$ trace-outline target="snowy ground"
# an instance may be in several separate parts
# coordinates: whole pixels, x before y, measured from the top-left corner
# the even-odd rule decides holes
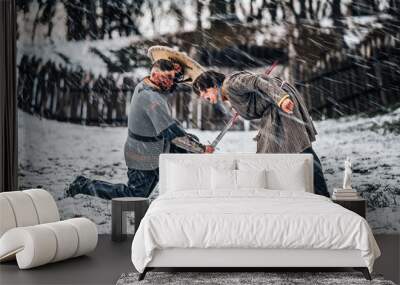
[[[64,198],[64,191],[77,175],[114,182],[126,182],[126,168],[124,163],[123,148],[126,136],[126,127],[90,127],[41,119],[19,111],[19,163],[21,188],[43,187],[51,192],[57,201],[62,219],[78,216],[86,216],[93,220],[98,226],[100,234],[110,232],[111,208],[110,202],[99,198],[80,195],[73,198]],[[335,187],[341,186],[343,173],[343,160],[349,155],[353,162],[353,186],[369,200],[368,220],[375,233],[387,233],[400,232],[400,112],[400,108],[391,113],[370,118],[349,117],[338,120],[327,120],[315,123],[319,132],[314,148],[321,158],[330,192]],[[221,142],[219,152],[255,152],[255,143],[252,139],[257,132],[229,132]],[[203,142],[212,141],[217,132],[202,131],[193,131]]]

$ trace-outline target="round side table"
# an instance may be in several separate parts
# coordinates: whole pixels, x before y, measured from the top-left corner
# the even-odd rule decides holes
[[[112,198],[112,241],[121,241],[126,240],[127,236],[126,229],[126,213],[134,211],[135,225],[135,234],[137,229],[149,206],[149,199],[140,197],[122,197],[120,198]]]

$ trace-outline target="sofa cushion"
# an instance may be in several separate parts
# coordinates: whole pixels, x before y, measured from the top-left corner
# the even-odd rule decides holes
[[[29,195],[33,202],[39,220],[39,224],[55,222],[60,220],[60,218],[57,206],[51,194],[45,190],[41,189],[30,189],[22,191],[22,192]]]
[[[1,196],[7,199],[12,209],[15,219],[16,225],[17,227],[30,226],[35,225],[39,223],[39,221],[35,206],[30,196],[25,193],[21,191],[14,191],[12,192],[5,192],[1,193]]]
[[[12,207],[8,199],[4,196],[0,194],[0,237],[6,232],[11,229],[16,227],[17,226],[16,221]]]
[[[45,224],[42,226],[49,228],[55,236],[57,243],[57,248],[55,256],[52,258],[51,262],[55,262],[59,261],[73,257],[76,253],[78,248],[79,238],[78,233],[75,229],[71,227],[71,224],[64,221],[60,221],[62,222],[57,222]]]
[[[0,194],[0,213],[2,218],[0,222],[0,237],[8,230],[15,227],[28,226],[45,223],[59,221],[59,214],[56,203],[50,193],[42,189],[29,189],[31,190],[4,192]]]

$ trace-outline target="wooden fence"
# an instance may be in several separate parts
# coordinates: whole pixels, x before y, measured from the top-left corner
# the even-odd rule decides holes
[[[370,34],[354,51],[333,51],[317,61],[315,65],[298,64],[294,65],[295,70],[290,70],[296,82],[296,86],[304,96],[313,118],[318,119],[336,117],[363,112],[367,113],[377,111],[396,104],[400,103],[400,31],[391,33],[378,31]],[[109,75],[97,77],[81,69],[75,70],[69,70],[52,62],[42,63],[40,59],[23,56],[18,67],[18,106],[24,111],[37,114],[46,118],[75,123],[93,125],[127,125],[127,106],[136,84],[132,79],[126,78],[119,80]],[[198,128],[208,130],[221,129],[226,119],[215,107],[192,98],[190,88],[181,88],[170,99],[174,117],[185,124],[189,128]],[[253,54],[261,55],[265,53],[265,49],[253,50]],[[212,58],[220,59],[216,54]],[[240,123],[239,128],[244,128]]]
[[[372,113],[400,103],[400,57],[400,45],[398,41],[400,34],[377,33],[372,35],[359,45],[355,51],[350,54],[344,52],[333,52],[317,62],[312,68],[298,65],[295,75],[297,87],[304,96],[313,117],[317,119],[326,118],[332,118],[359,113]]]
[[[26,112],[50,119],[88,125],[107,125],[112,126],[127,125],[127,108],[137,82],[130,78],[118,79],[111,76],[111,74],[104,76],[95,76],[81,69],[75,70],[69,70],[61,66],[57,66],[51,62],[42,63],[39,59],[25,57],[21,59],[18,69],[18,107]],[[190,86],[180,85],[173,96],[168,96],[174,118],[183,123],[185,127],[213,130],[222,128],[225,123],[223,114],[219,113],[212,104],[203,104],[198,98],[194,98]]]
[[[45,118],[74,123],[99,126],[97,125],[127,125],[127,108],[137,82],[128,77],[118,80],[110,75],[102,76],[95,76],[82,70],[68,70],[49,62],[41,64],[40,60],[24,57],[20,62],[18,70],[18,107],[24,111]],[[173,96],[168,97],[171,105],[174,118],[183,123],[187,128],[201,128],[203,122],[198,120],[197,116],[201,116],[202,111],[196,113],[198,100],[192,100],[190,86],[180,86]]]
[[[93,125],[109,124],[110,125],[126,125],[127,121],[126,108],[127,102],[132,94],[134,89],[135,83],[128,78],[124,79],[121,86],[117,86],[116,81],[111,75],[95,77],[93,75],[82,70],[68,70],[51,62],[44,64],[39,60],[23,57],[18,68],[18,86],[17,90],[18,98],[18,107],[27,112],[32,114],[36,114],[42,117],[74,123]]]

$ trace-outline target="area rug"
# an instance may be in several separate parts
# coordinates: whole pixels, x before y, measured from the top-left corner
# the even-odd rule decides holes
[[[321,272],[317,273],[307,272],[148,272],[144,280],[138,282],[138,273],[130,273],[122,274],[115,285],[137,285],[154,284],[161,285],[165,284],[176,285],[197,284],[230,285],[235,284],[239,285],[248,284],[285,285],[311,284],[332,285],[356,285],[360,284],[377,285],[396,285],[392,281],[384,280],[382,276],[377,275],[373,275],[373,281],[366,280],[360,272]]]

